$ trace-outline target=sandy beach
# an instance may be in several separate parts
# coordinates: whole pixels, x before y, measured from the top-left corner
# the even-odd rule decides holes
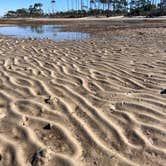
[[[166,24],[164,21],[160,27],[158,23],[148,23],[148,28],[144,23],[140,24],[137,23],[129,24],[115,22],[113,26],[111,23],[102,24],[97,22],[90,24],[80,23],[76,26],[72,28],[79,31],[91,32],[97,35],[95,37],[78,41],[56,42],[50,40],[22,39],[13,38],[5,36],[0,36],[0,166],[114,166],[164,166],[166,162],[166,94],[160,94],[161,91],[166,88]]]

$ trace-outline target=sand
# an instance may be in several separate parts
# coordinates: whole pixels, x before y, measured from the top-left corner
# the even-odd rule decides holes
[[[166,88],[166,47],[166,28],[159,28],[121,29],[113,31],[103,31],[103,35],[101,38],[101,31],[99,36],[81,41],[62,42],[58,43],[48,40],[19,39],[1,36],[0,39],[0,166],[92,166],[126,166],[130,165],[137,166],[164,166],[166,162],[166,94],[160,94],[162,89]]]

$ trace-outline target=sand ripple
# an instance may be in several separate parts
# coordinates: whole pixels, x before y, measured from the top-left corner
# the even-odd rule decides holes
[[[164,165],[166,161],[166,102],[165,95],[160,95],[160,90],[166,86],[165,65],[165,54],[162,48],[162,44],[153,46],[157,35],[153,35],[153,28],[151,31],[151,37],[147,38],[149,32],[143,29],[144,36],[139,37],[140,35],[137,30],[130,32],[128,40],[123,41],[121,37],[110,40],[100,39],[102,40],[90,39],[80,42],[73,42],[55,43],[51,41],[23,40],[19,40],[3,37],[0,38],[0,140],[0,165],[7,166],[11,165],[15,166],[28,165],[36,166],[41,165],[51,166],[90,165],[108,166],[115,165]],[[127,35],[122,30],[119,35]],[[132,35],[135,35],[136,41]]]

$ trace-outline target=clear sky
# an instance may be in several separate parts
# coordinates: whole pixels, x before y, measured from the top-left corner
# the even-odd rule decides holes
[[[28,8],[29,6],[29,5],[40,2],[41,3],[43,4],[43,8],[45,12],[50,12],[52,10],[50,1],[52,0],[0,0],[0,16],[2,16],[9,10],[14,10],[20,8]],[[56,0],[56,9],[60,11],[65,10],[67,10],[67,0]],[[72,7],[71,4],[69,4],[70,8]],[[73,4],[74,2],[74,0],[73,0]],[[68,0],[70,1],[72,0]]]

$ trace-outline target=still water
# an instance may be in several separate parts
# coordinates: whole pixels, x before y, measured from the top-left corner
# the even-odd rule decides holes
[[[52,25],[44,25],[40,26],[20,26],[4,27],[0,27],[0,33],[1,35],[5,35],[12,36],[20,38],[33,38],[48,39],[46,38],[56,41],[74,40],[79,40],[87,38],[91,37],[90,36],[90,34],[78,32],[63,32],[61,27],[60,26]]]

